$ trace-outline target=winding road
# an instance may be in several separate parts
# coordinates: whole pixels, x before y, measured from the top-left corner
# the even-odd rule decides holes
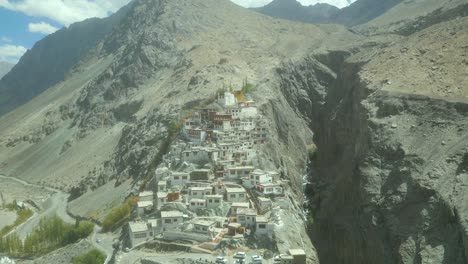
[[[0,175],[0,179],[9,180],[17,182],[25,186],[31,187],[42,188],[49,191],[54,193],[42,204],[43,210],[34,214],[31,218],[24,223],[17,227],[10,232],[16,232],[20,238],[24,240],[28,234],[32,232],[33,230],[39,223],[42,218],[52,216],[55,214],[68,223],[75,223],[75,220],[67,212],[67,208],[68,198],[69,194],[65,193],[60,190],[45,186],[38,185],[29,183],[23,180],[17,178]]]

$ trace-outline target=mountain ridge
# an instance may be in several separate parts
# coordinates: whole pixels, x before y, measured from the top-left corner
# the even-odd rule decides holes
[[[351,26],[365,23],[381,15],[394,6],[401,2],[401,0],[376,1],[372,0],[358,0],[352,3],[348,6],[341,9],[329,4],[323,3],[318,3],[314,5],[304,6],[296,0],[275,0],[261,8],[252,8],[256,11],[270,16],[297,21],[309,23],[336,23]]]
[[[49,87],[54,85],[63,80],[68,73],[85,57],[107,33],[111,31],[113,27],[125,14],[128,7],[124,7],[112,17],[103,19],[91,18],[81,22],[74,23],[67,28],[63,28],[39,41],[29,50],[24,54],[14,68],[0,80],[0,95],[3,99],[0,103],[0,116],[23,104],[41,93]],[[26,73],[29,78],[23,78]]]

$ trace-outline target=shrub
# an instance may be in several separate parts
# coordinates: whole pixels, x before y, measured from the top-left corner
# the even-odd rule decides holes
[[[102,252],[96,249],[93,249],[93,250],[73,258],[72,261],[73,264],[102,264],[104,263],[106,259],[106,255]]]
[[[120,206],[114,209],[108,214],[106,216],[103,222],[103,231],[105,232],[114,230],[118,227],[122,225],[125,221],[127,221],[130,216],[134,206],[136,205],[138,201],[138,197],[130,197]]]

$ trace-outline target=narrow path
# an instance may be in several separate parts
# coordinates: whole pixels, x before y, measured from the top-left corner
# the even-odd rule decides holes
[[[35,214],[29,219],[24,223],[14,229],[9,233],[16,232],[23,241],[30,232],[37,226],[42,218],[52,216],[55,214],[68,223],[75,223],[75,221],[67,212],[67,208],[68,198],[69,194],[65,193],[60,190],[45,186],[38,185],[29,183],[23,180],[12,177],[9,177],[4,175],[0,175],[0,179],[11,180],[19,183],[25,186],[40,188],[45,189],[54,193],[43,204],[43,210]]]

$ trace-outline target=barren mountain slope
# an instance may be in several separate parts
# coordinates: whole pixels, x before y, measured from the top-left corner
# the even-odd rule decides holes
[[[86,56],[90,53],[93,49],[112,29],[122,18],[126,13],[129,7],[123,8],[118,12],[112,16],[104,19],[95,18],[91,18],[81,22],[74,23],[67,28],[63,28],[54,33],[47,36],[39,41],[29,50],[24,54],[13,70],[8,73],[4,78],[0,80],[0,116],[27,102],[50,87],[64,80],[69,72]]]
[[[0,62],[0,79],[6,74],[13,68],[14,64],[9,63],[5,62]]]
[[[404,35],[408,35],[421,30],[432,25],[459,17],[466,16],[468,13],[468,4],[466,0],[405,0],[400,3],[381,15],[370,21],[362,25],[359,25],[353,28],[353,30],[364,34],[385,34],[392,33]]]

